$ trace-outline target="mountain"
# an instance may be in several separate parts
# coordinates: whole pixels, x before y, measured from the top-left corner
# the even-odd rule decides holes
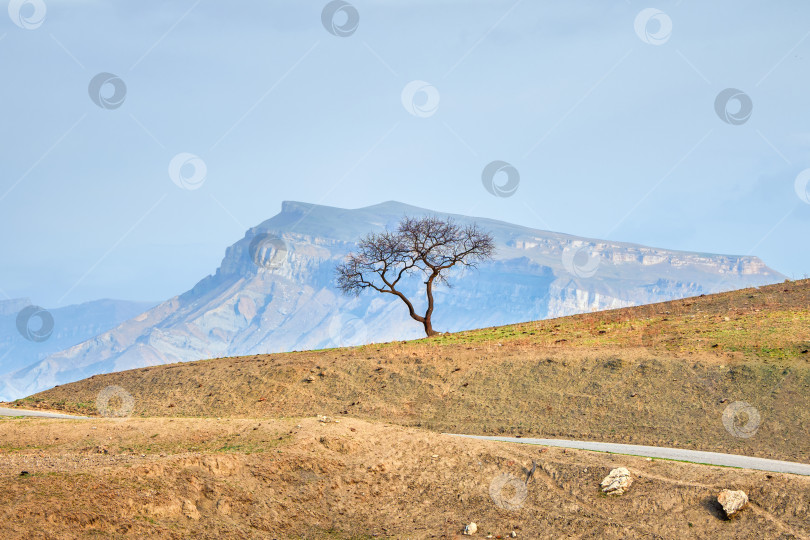
[[[7,400],[26,395],[14,387],[7,375],[38,362],[50,355],[68,348],[113,328],[125,321],[153,307],[155,303],[126,301],[105,299],[48,310],[33,306],[29,298],[20,298],[0,301],[0,399]]]
[[[423,336],[421,325],[408,318],[404,304],[389,295],[366,294],[356,298],[341,296],[334,286],[334,268],[364,234],[394,226],[404,214],[449,216],[464,224],[474,221],[494,235],[498,249],[494,260],[473,271],[456,271],[453,288],[441,287],[435,294],[434,328],[440,331],[454,331],[669,300],[711,292],[775,283],[785,278],[755,257],[692,253],[586,238],[528,228],[495,220],[440,213],[392,201],[353,210],[296,202],[283,202],[281,213],[247,231],[243,238],[228,248],[218,270],[187,291],[103,333],[5,377],[6,382],[28,394],[95,374],[167,363],[217,357],[332,347]],[[419,283],[413,283],[404,292],[414,294]]]

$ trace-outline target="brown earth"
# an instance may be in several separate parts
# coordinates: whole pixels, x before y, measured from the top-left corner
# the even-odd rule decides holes
[[[403,538],[456,537],[471,520],[479,524],[479,536],[517,534],[519,538],[810,538],[810,478],[587,452],[451,438],[438,432],[567,438],[679,447],[810,462],[810,280],[672,302],[438,336],[431,339],[340,349],[219,359],[146,368],[93,377],[44,392],[8,405],[100,416],[97,399],[113,386],[133,396],[129,418],[81,420],[0,419],[0,538],[144,537],[189,538]],[[500,508],[489,494],[490,484],[505,473],[521,478],[534,459],[539,467],[524,502],[511,510]],[[753,504],[737,518],[725,521],[713,497],[723,488],[746,490]],[[628,493],[616,498],[600,494],[599,482],[614,467],[627,466],[637,479]],[[723,412],[740,400],[754,406],[760,418],[735,417],[730,427],[723,424]],[[119,397],[113,397],[105,414],[127,413]],[[340,419],[340,423],[319,423],[318,413]]]
[[[94,377],[43,392],[12,405],[97,415],[96,400],[103,388],[119,385],[134,397],[134,416],[261,417],[343,415],[445,432],[590,440],[678,447],[805,462],[810,461],[810,283],[806,280],[666,303],[445,335],[434,339],[305,352],[219,359],[145,368]],[[723,423],[723,412],[738,401],[754,406],[761,418],[752,437],[737,437]],[[742,416],[734,421],[745,427],[748,419]]]
[[[466,523],[477,522],[480,536],[507,537],[514,530],[518,538],[810,538],[810,478],[572,450],[461,439],[422,430],[343,417],[339,423],[322,423],[315,419],[101,419],[86,421],[27,419],[0,419],[0,501],[0,536],[5,539],[60,538],[375,538],[459,538]],[[624,496],[604,496],[598,485],[613,467],[627,466],[635,481]],[[752,503],[731,521],[726,519],[715,497],[724,488],[745,490]],[[538,467],[530,483],[522,484],[533,460]],[[509,480],[499,491],[498,480]],[[525,500],[518,494],[525,484]]]

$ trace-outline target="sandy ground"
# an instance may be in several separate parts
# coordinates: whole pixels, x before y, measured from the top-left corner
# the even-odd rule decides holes
[[[264,419],[96,419],[92,420],[0,419],[0,537],[5,538],[377,538],[457,538],[469,522],[478,523],[478,537],[507,537],[513,531],[520,538],[810,538],[810,478],[606,454],[455,438],[417,429],[344,417],[337,423],[310,418]],[[601,494],[598,483],[617,466],[628,467],[636,480],[627,493],[618,497]],[[727,520],[714,499],[722,488],[745,490],[751,505],[732,520]],[[523,483],[533,460],[539,465],[530,483]]]

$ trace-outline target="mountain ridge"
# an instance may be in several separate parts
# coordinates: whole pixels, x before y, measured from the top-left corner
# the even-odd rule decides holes
[[[307,210],[318,208],[322,209],[335,210],[345,213],[380,209],[387,209],[389,213],[395,210],[404,214],[411,212],[415,214],[433,214],[450,217],[454,219],[471,220],[481,223],[490,223],[517,229],[522,229],[527,232],[540,232],[567,238],[597,242],[613,242],[624,245],[677,253],[736,258],[747,258],[761,260],[758,256],[727,253],[718,253],[694,251],[682,249],[674,249],[631,242],[606,240],[598,237],[583,236],[546,229],[538,229],[527,225],[515,224],[500,219],[444,212],[420,207],[394,200],[387,201],[353,209],[347,209],[303,201],[289,200],[282,200],[281,205],[281,213],[264,221],[251,229],[263,229],[264,225],[269,223],[282,214],[288,213],[293,214],[307,214]]]

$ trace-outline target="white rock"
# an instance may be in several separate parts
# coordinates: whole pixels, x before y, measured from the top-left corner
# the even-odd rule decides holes
[[[476,533],[478,529],[477,524],[473,522],[472,522],[465,526],[464,532],[463,535],[472,535]]]
[[[717,499],[722,506],[728,518],[730,518],[745,507],[748,502],[748,498],[745,492],[741,491],[733,491],[725,489],[718,494]]]
[[[621,495],[629,488],[633,481],[631,476],[629,470],[623,467],[612,469],[608,476],[601,482],[602,490],[605,493],[613,495]]]

